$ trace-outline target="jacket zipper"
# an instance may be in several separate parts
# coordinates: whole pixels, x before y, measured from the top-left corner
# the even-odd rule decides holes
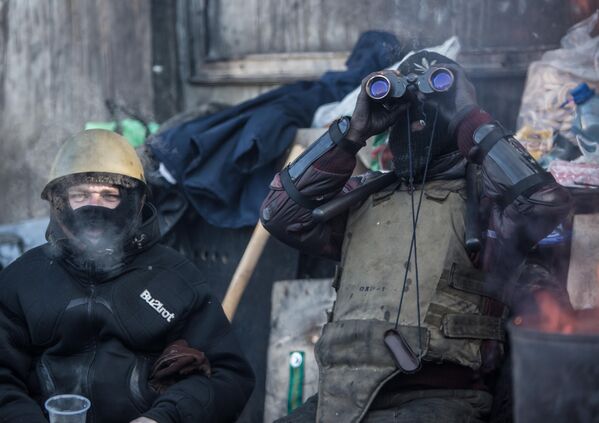
[[[89,399],[93,404],[92,394],[93,366],[95,360],[97,344],[97,338],[94,327],[95,321],[93,313],[94,304],[96,287],[94,283],[89,279],[88,282],[90,288],[90,292],[87,310],[88,314],[88,320],[93,334],[91,339],[92,357],[89,363],[87,374],[86,386]],[[94,423],[95,417],[93,412],[89,414],[88,419],[88,423]]]

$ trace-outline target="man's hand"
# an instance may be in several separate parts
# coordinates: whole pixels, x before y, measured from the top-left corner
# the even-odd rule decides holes
[[[350,141],[363,145],[368,138],[382,132],[391,126],[399,117],[402,111],[406,110],[407,104],[399,104],[391,110],[386,109],[381,102],[372,100],[366,93],[365,87],[368,80],[375,75],[383,75],[387,73],[397,73],[397,71],[391,70],[376,72],[370,74],[362,80],[361,90],[358,96],[355,109],[352,116],[349,130],[345,138]]]
[[[144,417],[139,417],[129,423],[159,423],[155,421],[155,420]]]
[[[443,66],[451,71],[454,76],[454,83],[452,88],[447,92],[436,93],[425,96],[424,102],[438,106],[439,117],[448,123],[451,137],[453,133],[462,119],[473,109],[477,106],[476,90],[470,81],[467,79],[465,71],[462,67],[456,64],[443,64]]]

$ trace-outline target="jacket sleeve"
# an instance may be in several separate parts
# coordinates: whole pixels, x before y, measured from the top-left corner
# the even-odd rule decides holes
[[[271,184],[269,193],[261,206],[260,219],[265,228],[276,238],[283,242],[308,254],[339,260],[347,217],[347,213],[338,216],[324,223],[316,223],[312,217],[312,210],[304,207],[294,201],[283,188],[280,179],[280,174],[276,174]],[[356,163],[355,156],[338,147],[334,147],[311,165],[297,181],[296,187],[301,194],[311,199],[328,200],[340,195],[344,195],[364,182],[370,175],[350,178]]]
[[[0,423],[47,423],[42,410],[35,400],[29,396],[26,382],[32,361],[30,353],[28,332],[20,311],[18,297],[15,289],[16,283],[13,267],[10,266],[0,273]]]
[[[160,423],[190,423],[233,422],[240,413],[248,400],[254,385],[254,374],[249,364],[244,357],[236,338],[218,300],[211,296],[207,284],[198,282],[192,285],[194,290],[195,298],[191,307],[179,327],[175,328],[169,343],[177,339],[184,339],[192,347],[204,352],[210,363],[212,376],[192,375],[168,388],[165,393],[159,396],[150,409],[143,416],[153,419]],[[187,275],[186,280],[201,280],[198,270],[190,263],[186,262],[181,270]]]

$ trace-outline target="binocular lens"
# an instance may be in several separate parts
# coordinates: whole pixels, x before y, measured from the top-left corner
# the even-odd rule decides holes
[[[453,83],[453,74],[449,70],[445,69],[439,69],[434,71],[430,78],[432,88],[436,91],[441,92],[446,91],[450,89]]]
[[[385,97],[389,93],[390,89],[390,82],[384,77],[380,76],[378,77],[374,77],[369,81],[368,88],[367,92],[371,98],[376,99],[380,99]]]

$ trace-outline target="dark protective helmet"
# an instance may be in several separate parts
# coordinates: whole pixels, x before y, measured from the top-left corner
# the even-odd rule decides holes
[[[64,143],[58,152],[51,169],[48,182],[42,192],[41,197],[46,200],[50,200],[51,193],[56,186],[71,179],[81,182],[109,183],[129,188],[138,185],[146,186],[143,168],[141,162],[134,149],[123,136],[111,131],[100,129],[93,129],[83,131],[73,136]]]

